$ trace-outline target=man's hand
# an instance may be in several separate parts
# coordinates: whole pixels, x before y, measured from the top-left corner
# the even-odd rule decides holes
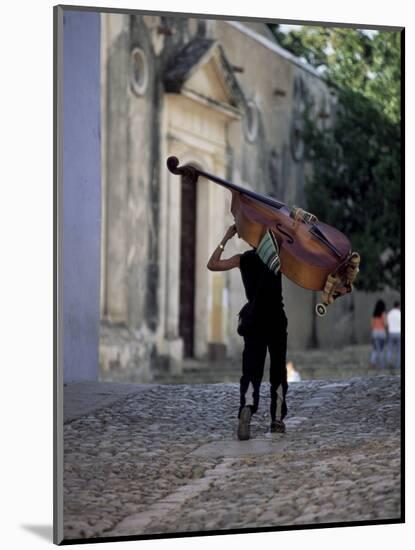
[[[229,240],[237,233],[236,224],[233,224],[233,225],[229,227],[226,233],[225,232],[224,240]]]

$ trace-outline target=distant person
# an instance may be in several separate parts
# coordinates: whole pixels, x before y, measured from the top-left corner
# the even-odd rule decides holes
[[[400,369],[400,360],[401,338],[401,317],[400,304],[397,300],[387,315],[388,335],[387,354],[387,358],[388,364],[393,364],[396,369]],[[392,355],[396,355],[394,364],[392,362]]]
[[[372,350],[370,360],[371,366],[376,367],[385,368],[385,359],[384,352],[386,340],[386,329],[387,325],[386,308],[385,304],[383,300],[378,300],[376,303],[371,320],[372,338]]]
[[[288,361],[286,367],[287,365],[287,381],[290,382],[296,382],[301,381],[301,377],[300,373],[296,370],[292,361]]]

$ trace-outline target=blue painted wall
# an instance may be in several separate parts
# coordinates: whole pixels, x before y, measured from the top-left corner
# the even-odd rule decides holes
[[[63,250],[63,340],[64,382],[98,380],[99,370],[98,347],[99,340],[100,258],[101,176],[100,145],[100,14],[92,12],[65,11],[64,17],[63,48],[64,65],[63,70]]]

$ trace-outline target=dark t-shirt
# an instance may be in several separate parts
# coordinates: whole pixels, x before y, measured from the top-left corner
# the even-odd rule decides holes
[[[257,324],[268,323],[272,320],[286,319],[284,309],[282,294],[282,289],[281,272],[274,274],[261,260],[254,250],[250,250],[241,255],[240,262],[240,268],[246,296],[249,302],[255,299],[255,317]]]

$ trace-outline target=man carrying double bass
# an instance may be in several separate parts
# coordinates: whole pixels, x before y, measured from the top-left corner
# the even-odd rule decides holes
[[[236,268],[240,269],[245,292],[248,302],[241,311],[238,332],[245,339],[242,360],[242,375],[240,379],[240,404],[238,414],[239,422],[237,434],[240,440],[248,440],[250,436],[250,423],[252,415],[258,411],[260,390],[267,350],[270,355],[270,388],[271,400],[270,411],[271,421],[270,428],[271,432],[286,432],[283,420],[287,413],[285,396],[288,388],[286,365],[287,333],[287,318],[284,311],[282,295],[281,273],[279,269],[279,257],[275,254],[273,271],[260,258],[255,248],[227,259],[220,259],[226,244],[237,232],[236,225],[231,225],[210,258],[207,267],[212,271],[225,271]],[[246,404],[250,397],[250,386],[252,386],[252,403]]]
[[[169,157],[166,162],[170,172],[190,179],[196,185],[199,175],[230,190],[232,196],[231,211],[237,224],[229,229],[208,262],[208,269],[220,271],[240,268],[248,303],[241,309],[238,333],[244,337],[243,363],[240,387],[241,397],[238,415],[239,419],[238,438],[249,439],[249,427],[252,414],[258,410],[259,392],[267,349],[271,359],[270,377],[271,387],[271,431],[285,432],[284,418],[287,412],[285,397],[287,389],[286,354],[287,332],[287,321],[284,310],[281,289],[281,269],[286,277],[303,288],[315,291],[322,291],[322,303],[317,304],[315,310],[319,316],[325,315],[327,306],[340,297],[352,291],[355,279],[359,271],[360,255],[351,251],[351,243],[343,233],[335,228],[319,221],[313,214],[295,206],[291,208],[276,199],[246,189],[190,165],[179,166],[178,157]],[[242,237],[254,249],[221,261],[221,255],[227,241],[235,235],[237,225],[239,237]],[[246,398],[250,383],[253,387],[253,404],[246,405]],[[279,258],[285,254],[286,260],[282,266]]]

